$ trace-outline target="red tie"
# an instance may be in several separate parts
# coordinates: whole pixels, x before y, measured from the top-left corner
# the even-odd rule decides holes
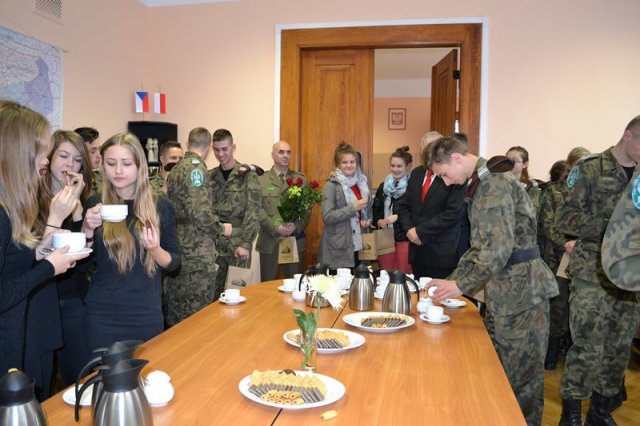
[[[426,178],[423,184],[422,188],[421,197],[421,201],[423,202],[430,187],[432,180],[433,173],[432,170],[429,170],[426,176]]]

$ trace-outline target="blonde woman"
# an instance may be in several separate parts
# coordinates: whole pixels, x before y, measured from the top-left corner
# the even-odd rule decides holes
[[[167,198],[155,196],[149,186],[147,165],[143,150],[137,138],[132,133],[120,133],[110,138],[101,147],[103,178],[102,194],[93,196],[89,199],[83,227],[88,236],[93,238],[93,255],[96,267],[85,302],[85,339],[88,351],[107,346],[117,341],[133,339],[147,340],[162,332],[164,323],[161,305],[161,270],[173,270],[179,265],[179,256],[175,225],[175,213]],[[101,204],[128,204],[128,217],[120,222],[103,222],[100,215]]]
[[[50,126],[46,119],[39,114],[14,102],[0,100],[0,371],[4,372],[13,367],[23,368],[25,337],[25,324],[29,295],[49,278],[66,271],[87,255],[67,255],[68,247],[59,249],[44,256],[42,249],[51,245],[51,237],[40,240],[40,236],[33,232],[38,210],[37,194],[40,177],[46,173],[48,163],[47,154],[50,142]],[[40,380],[36,379],[36,387],[42,387]]]

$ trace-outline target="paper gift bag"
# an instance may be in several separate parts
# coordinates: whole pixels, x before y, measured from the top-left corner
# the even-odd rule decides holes
[[[386,228],[384,229],[380,229],[374,230],[375,240],[377,252],[378,256],[395,252],[395,243],[394,228]]]
[[[278,264],[286,264],[297,263],[299,262],[299,258],[297,245],[296,238],[292,236],[286,237],[281,240],[278,247]]]
[[[361,260],[377,260],[377,255],[375,234],[371,233],[364,233],[361,235],[362,239],[362,244],[363,248],[358,252],[358,258]]]
[[[227,275],[225,282],[225,289],[234,288],[238,289],[242,289],[252,283],[253,275],[253,271],[247,267],[242,267],[235,265],[237,266],[229,265]]]

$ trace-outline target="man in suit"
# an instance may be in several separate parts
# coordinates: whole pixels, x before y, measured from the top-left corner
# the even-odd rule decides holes
[[[460,235],[460,227],[463,219],[465,190],[463,185],[456,185],[446,186],[440,177],[427,168],[428,145],[443,136],[436,132],[427,132],[421,142],[422,161],[423,165],[416,167],[411,173],[405,196],[399,207],[399,221],[407,232],[407,236],[410,242],[409,249],[409,261],[416,279],[421,277],[446,278],[456,267],[460,256],[458,246]]]
[[[301,273],[305,249],[305,239],[304,230],[308,223],[310,217],[310,213],[302,220],[291,223],[284,223],[279,214],[278,209],[283,191],[288,187],[288,180],[295,182],[299,180],[305,186],[308,180],[304,174],[288,169],[291,157],[291,147],[287,142],[279,141],[273,145],[272,156],[274,164],[270,170],[258,178],[261,187],[262,201],[260,212],[260,226],[256,249],[260,254],[261,281],[267,281],[276,279],[279,273],[278,254],[278,244],[284,237],[295,236],[300,261],[296,263],[284,264],[284,278],[292,277],[295,273]]]

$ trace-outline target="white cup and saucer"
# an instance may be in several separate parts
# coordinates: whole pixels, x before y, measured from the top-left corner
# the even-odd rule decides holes
[[[420,319],[421,319],[431,324],[441,324],[450,321],[450,317],[444,314],[444,308],[437,306],[428,306],[426,309],[426,313],[420,315]]]
[[[110,222],[120,222],[126,219],[128,214],[128,204],[103,204],[100,208],[100,214],[103,221]]]
[[[92,249],[86,247],[86,234],[82,232],[58,232],[52,235],[52,247],[54,251],[69,245],[69,251],[65,254],[78,254],[91,253]]]
[[[148,374],[144,383],[144,392],[150,405],[155,406],[161,406],[165,405],[173,399],[175,391],[170,381],[170,377],[167,373],[157,370]]]
[[[303,290],[298,290],[296,287],[296,289],[292,291],[292,298],[296,301],[305,301],[306,297],[306,292],[303,288]]]
[[[223,303],[230,305],[238,304],[246,301],[246,297],[240,295],[240,289],[235,289],[229,288],[224,291],[220,296],[219,300]]]
[[[287,278],[283,280],[283,284],[277,288],[279,291],[289,293],[293,292],[297,287],[295,278]]]
[[[418,286],[420,290],[424,290],[427,286],[433,279],[429,277],[422,277],[419,279]]]

